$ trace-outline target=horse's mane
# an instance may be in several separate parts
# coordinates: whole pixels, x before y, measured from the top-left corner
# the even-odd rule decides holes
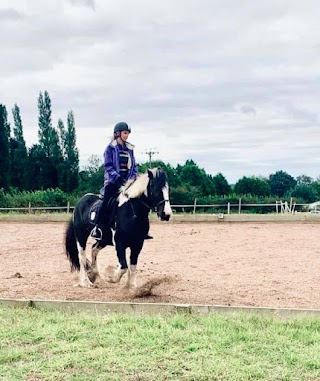
[[[150,178],[149,177],[148,172],[145,173],[140,175],[134,180],[129,180],[120,190],[120,196],[121,194],[131,199],[140,197],[143,193],[145,193],[149,183]],[[148,170],[152,172],[152,173],[154,177],[158,176],[159,168],[154,168]]]

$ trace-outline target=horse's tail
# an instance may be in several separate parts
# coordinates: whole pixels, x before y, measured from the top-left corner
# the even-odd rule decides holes
[[[71,219],[68,224],[65,235],[65,246],[67,258],[69,259],[71,267],[71,271],[78,270],[80,270],[80,266],[78,254],[78,250],[77,246],[73,220]]]

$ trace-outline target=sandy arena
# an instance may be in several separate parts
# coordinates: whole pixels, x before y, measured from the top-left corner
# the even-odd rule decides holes
[[[124,288],[126,279],[122,279],[120,284],[112,284],[102,280],[95,288],[86,289],[75,286],[78,281],[78,273],[71,273],[69,263],[64,253],[64,239],[65,223],[16,223],[0,222],[1,236],[0,259],[0,298],[21,299],[77,300],[100,301],[124,301],[223,305],[234,306],[254,306],[320,309],[320,246],[319,235],[320,225],[316,223],[190,223],[153,223],[150,230],[155,239],[146,241],[138,262],[138,286],[153,280],[160,283],[151,290],[152,295],[132,299]],[[107,247],[100,252],[98,259],[100,269],[103,273],[106,268],[117,264],[116,255],[113,247]]]

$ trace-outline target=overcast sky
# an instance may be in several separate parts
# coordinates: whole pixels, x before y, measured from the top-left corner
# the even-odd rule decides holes
[[[129,141],[135,145],[135,154],[138,162],[145,162],[148,158],[145,152],[151,149],[158,152],[153,157],[175,166],[191,158],[209,174],[222,173],[231,184],[244,176],[266,176],[281,169],[296,177],[304,173],[316,179],[320,174],[320,26],[319,17],[320,5],[318,0],[269,0],[265,2],[250,0],[134,0],[0,0],[0,102],[6,106],[12,123],[11,109],[16,102],[20,108],[27,147],[38,142],[37,99],[40,91],[47,90],[51,98],[53,126],[61,118],[66,122],[68,110],[74,111],[81,166],[85,165],[92,154],[101,156],[110,139],[115,123],[125,121],[133,128]]]

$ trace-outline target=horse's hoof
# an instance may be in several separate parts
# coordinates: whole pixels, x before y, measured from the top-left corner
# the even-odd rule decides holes
[[[127,269],[118,269],[114,271],[114,274],[109,276],[109,280],[107,280],[111,283],[119,283],[122,277],[127,271]]]
[[[94,271],[90,272],[88,272],[88,277],[91,282],[94,283],[99,279],[99,273]]]
[[[92,288],[96,286],[90,281],[85,281],[87,282],[80,282],[76,285],[75,286],[83,288]]]

